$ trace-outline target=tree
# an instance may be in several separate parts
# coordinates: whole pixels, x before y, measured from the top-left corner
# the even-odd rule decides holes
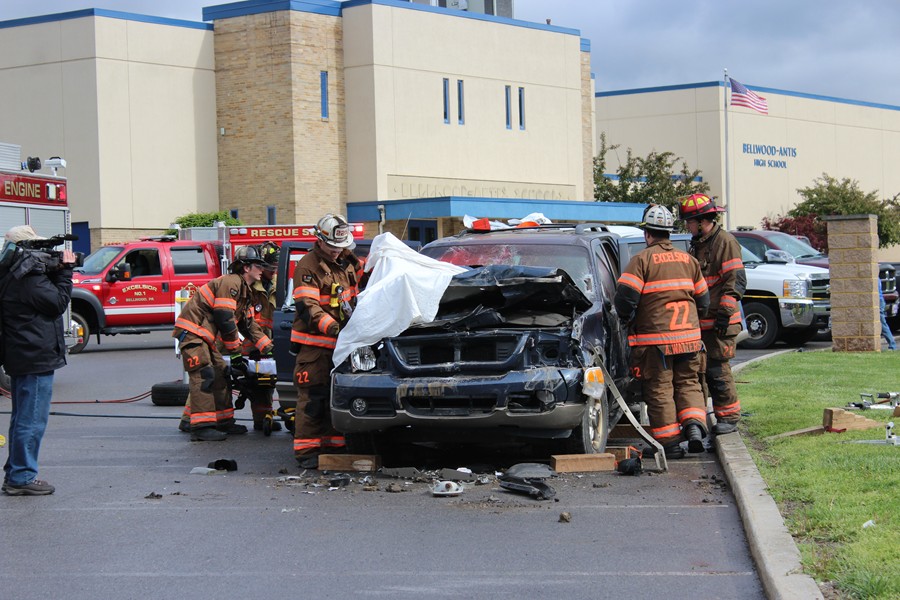
[[[594,196],[596,201],[612,202],[651,203],[661,204],[677,211],[677,199],[695,193],[709,193],[709,184],[703,181],[698,181],[701,171],[691,170],[683,160],[671,152],[651,152],[644,158],[634,156],[630,147],[626,152],[626,160],[620,164],[615,173],[616,179],[607,178],[607,153],[618,149],[620,145],[607,145],[606,134],[601,132],[599,153],[593,160]],[[675,165],[681,161],[681,168],[676,173]]]
[[[220,221],[227,225],[242,225],[241,221],[230,216],[227,211],[217,211],[219,212],[201,213],[192,213],[176,218],[174,222],[183,228],[194,227],[209,227],[213,226],[215,222]],[[166,231],[171,234],[175,233],[174,228]]]
[[[814,236],[821,241],[813,246],[827,253],[827,227],[822,217],[837,215],[866,214],[875,214],[878,218],[878,235],[880,248],[900,244],[900,193],[889,199],[880,199],[877,191],[865,192],[861,190],[857,181],[846,178],[839,180],[824,173],[821,177],[817,177],[811,186],[797,190],[803,199],[784,216],[777,217],[773,220],[765,219],[762,225],[767,229],[774,229],[798,235],[805,235],[813,241]]]

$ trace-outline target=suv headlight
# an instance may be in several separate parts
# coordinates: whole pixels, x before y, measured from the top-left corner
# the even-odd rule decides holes
[[[795,280],[784,280],[783,285],[783,295],[788,298],[806,298],[810,297],[809,288],[809,281],[806,279],[799,279]]]
[[[353,371],[369,371],[375,368],[376,362],[376,358],[374,352],[370,346],[363,346],[353,350],[350,355],[350,361]]]

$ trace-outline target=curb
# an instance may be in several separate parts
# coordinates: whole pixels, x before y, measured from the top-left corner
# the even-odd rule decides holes
[[[771,600],[825,599],[812,577],[802,572],[800,553],[784,522],[783,518],[763,479],[739,433],[717,436],[715,441],[717,453],[735,497],[747,537],[751,552],[767,597]],[[747,365],[775,356],[797,350],[785,350],[750,360],[734,367],[732,371],[737,372]]]

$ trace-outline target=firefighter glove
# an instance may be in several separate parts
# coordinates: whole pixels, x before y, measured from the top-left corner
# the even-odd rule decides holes
[[[716,334],[720,338],[724,338],[727,336],[727,332],[730,322],[730,315],[722,312],[719,312],[716,318],[714,326]]]
[[[299,353],[301,348],[301,344],[296,342],[292,342],[290,345],[289,349],[289,353],[293,356],[295,356]]]
[[[232,370],[246,371],[247,367],[246,359],[239,353],[235,353],[230,355],[231,366]]]
[[[270,344],[263,349],[262,353],[264,358],[272,358],[274,355],[274,345]]]
[[[339,334],[340,328],[339,324],[335,322],[331,324],[328,328],[327,333],[328,336],[335,337]]]

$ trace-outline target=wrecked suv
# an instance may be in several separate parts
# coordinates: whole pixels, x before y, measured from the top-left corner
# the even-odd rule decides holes
[[[470,269],[453,277],[441,299],[435,320],[414,326],[365,349],[373,359],[363,368],[348,359],[336,368],[332,380],[331,408],[333,425],[345,435],[350,452],[376,452],[380,441],[475,441],[528,438],[549,440],[555,453],[594,453],[604,451],[609,430],[621,416],[621,410],[604,384],[600,363],[623,391],[629,378],[627,334],[618,321],[612,301],[619,272],[617,236],[601,224],[555,225],[478,232],[470,230],[427,244],[421,254]]]

